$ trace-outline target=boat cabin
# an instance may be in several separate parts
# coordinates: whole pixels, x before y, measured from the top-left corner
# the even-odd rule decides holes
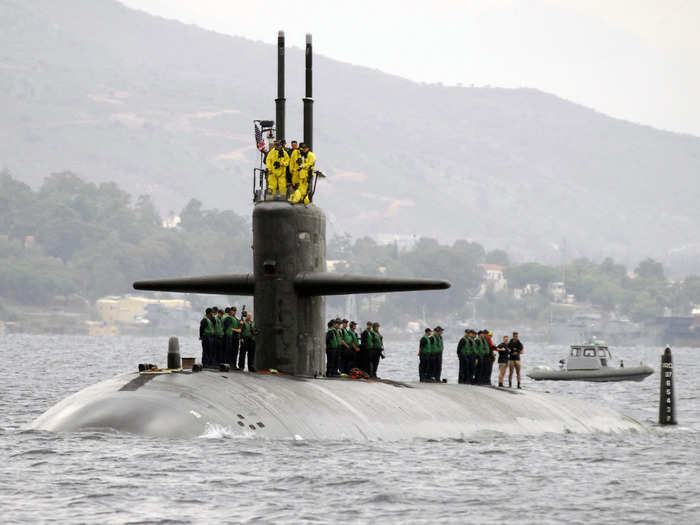
[[[607,346],[596,344],[590,344],[586,345],[572,345],[570,348],[570,354],[566,362],[566,368],[569,370],[594,370],[609,366],[608,362],[612,360],[611,354]]]

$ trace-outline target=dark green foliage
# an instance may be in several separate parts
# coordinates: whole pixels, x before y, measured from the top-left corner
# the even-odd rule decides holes
[[[132,281],[143,278],[181,276],[199,273],[217,273],[239,271],[250,266],[250,228],[247,222],[232,211],[202,210],[197,201],[192,201],[182,213],[186,218],[181,229],[166,229],[161,224],[161,220],[149,196],[141,195],[131,207],[130,196],[113,183],[91,184],[69,172],[50,175],[36,193],[4,171],[0,176],[0,296],[17,302],[40,305],[51,301],[52,297],[77,294],[93,300],[104,295],[130,292]]]
[[[504,266],[509,266],[510,262],[508,254],[503,250],[497,249],[486,253],[485,260],[486,264],[496,264]]]

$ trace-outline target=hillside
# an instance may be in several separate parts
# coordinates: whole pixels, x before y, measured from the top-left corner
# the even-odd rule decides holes
[[[695,202],[700,191],[700,139],[620,121],[537,90],[425,85],[318,56],[315,61],[316,150],[319,166],[330,176],[318,192],[317,201],[329,214],[329,231],[437,236],[444,239],[469,238],[491,247],[504,247],[518,259],[561,260],[555,246],[566,240],[567,256],[612,257],[628,263],[652,255],[674,270],[686,273],[700,269],[700,212]],[[131,10],[111,0],[0,0],[0,166],[36,188],[49,173],[70,170],[93,182],[114,181],[133,194],[150,194],[163,213],[181,209],[193,196],[208,206],[249,214],[251,170],[257,159],[252,140],[252,119],[274,117],[275,53],[273,46],[219,34]],[[301,50],[290,49],[287,64],[288,136],[300,129],[303,70]],[[317,53],[323,53],[323,42],[316,42]]]

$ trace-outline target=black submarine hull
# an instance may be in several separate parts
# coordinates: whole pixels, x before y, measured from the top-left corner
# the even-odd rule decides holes
[[[91,430],[115,431],[154,437],[177,438],[194,438],[215,432],[242,437],[277,439],[343,440],[398,440],[419,438],[434,439],[461,438],[481,432],[521,434],[645,431],[645,426],[610,409],[595,406],[579,400],[522,390],[510,390],[481,386],[294,377],[260,373],[220,372],[206,370],[198,373],[141,374],[126,373],[89,387],[65,399],[40,416],[30,427],[39,430],[69,432]]]

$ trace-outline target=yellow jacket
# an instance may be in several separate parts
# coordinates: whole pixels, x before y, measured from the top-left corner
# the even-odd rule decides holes
[[[269,172],[275,174],[281,174],[282,172],[286,172],[286,168],[289,164],[290,159],[288,153],[283,149],[280,156],[277,149],[272,149],[268,154],[266,160],[266,166]],[[275,162],[279,162],[280,166],[279,168],[275,168],[274,165]]]
[[[305,161],[301,164],[299,173],[299,177],[303,179],[308,179],[308,176],[313,172],[315,165],[315,154],[310,151],[306,155]]]
[[[301,152],[299,148],[293,150],[290,156],[290,165],[289,163],[290,170],[293,174],[299,170],[299,166],[297,163],[297,159],[301,156]]]

